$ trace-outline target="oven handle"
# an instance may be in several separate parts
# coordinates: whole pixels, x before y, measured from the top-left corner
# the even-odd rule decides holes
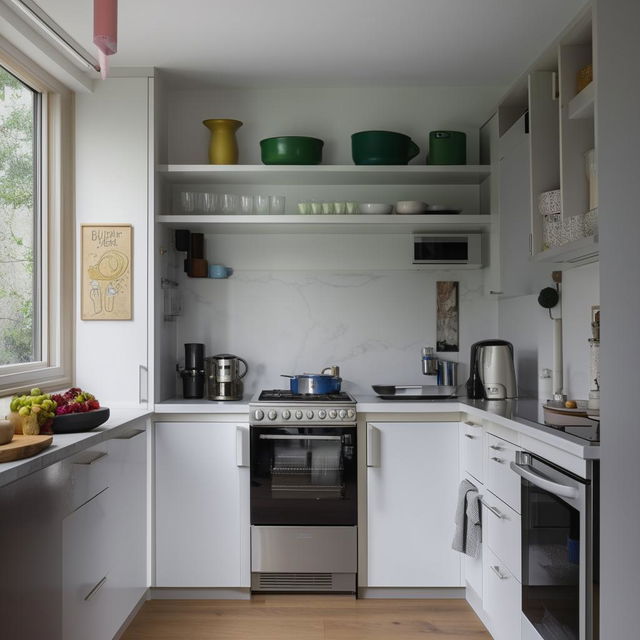
[[[535,472],[530,465],[522,464],[512,461],[510,464],[511,469],[520,476],[540,488],[558,496],[575,499],[579,497],[579,491],[574,487],[554,482]]]
[[[312,435],[280,435],[264,434],[260,434],[259,437],[260,439],[269,440],[323,440],[340,441],[342,438],[342,436],[334,436]]]

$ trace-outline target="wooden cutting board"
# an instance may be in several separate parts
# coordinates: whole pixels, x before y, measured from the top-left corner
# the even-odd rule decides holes
[[[5,462],[9,462],[33,456],[50,446],[53,440],[53,436],[49,435],[22,435],[16,434],[11,442],[4,445],[0,445],[0,463]]]

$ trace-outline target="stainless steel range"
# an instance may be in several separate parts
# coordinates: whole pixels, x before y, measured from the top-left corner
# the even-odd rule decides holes
[[[250,503],[251,507],[252,589],[256,591],[356,591],[357,549],[357,468],[355,400],[345,392],[317,395],[298,395],[286,390],[262,391],[257,400],[250,403],[251,453],[250,472],[251,476]]]

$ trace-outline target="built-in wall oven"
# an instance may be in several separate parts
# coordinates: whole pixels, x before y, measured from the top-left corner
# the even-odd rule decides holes
[[[342,591],[355,592],[357,560],[357,465],[355,401],[346,393],[303,396],[279,390],[261,392],[259,400],[250,404],[250,430],[251,434],[250,495],[252,590],[257,591]]]
[[[510,466],[521,478],[522,518],[522,592],[523,640],[594,640],[598,638],[597,621],[598,570],[599,468],[596,462],[591,464],[586,478],[577,476],[531,453],[517,452],[515,461]]]

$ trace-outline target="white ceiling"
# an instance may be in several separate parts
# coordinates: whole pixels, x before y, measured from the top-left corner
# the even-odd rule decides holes
[[[307,86],[374,85],[507,85],[516,78],[578,12],[586,0],[225,0],[120,0],[118,53],[110,59],[111,66],[154,66],[169,70],[174,81],[226,85],[302,84]],[[87,50],[92,51],[92,0],[36,0],[39,5]]]

